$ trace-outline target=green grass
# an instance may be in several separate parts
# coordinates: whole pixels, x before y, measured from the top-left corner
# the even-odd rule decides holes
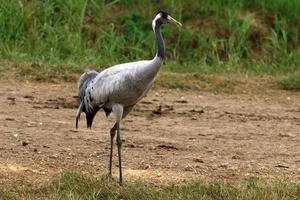
[[[154,35],[151,26],[151,21],[157,11],[162,8],[168,11],[185,25],[180,29],[171,25],[163,26],[163,33],[166,45],[166,59],[164,71],[188,73],[225,74],[243,73],[255,75],[267,74],[274,75],[281,75],[292,74],[300,70],[300,0],[241,0],[237,1],[229,0],[200,1],[184,0],[163,0],[156,3],[152,1],[124,0],[107,1],[101,0],[46,0],[40,1],[18,0],[11,0],[9,4],[4,0],[0,0],[0,60],[7,59],[13,62],[28,62],[37,63],[54,76],[58,76],[64,73],[81,73],[87,68],[103,69],[114,64],[142,59],[151,59],[155,53]]]
[[[237,82],[240,82],[237,80],[242,78],[238,77],[233,78],[230,76],[221,76],[207,75],[199,73],[177,73],[163,72],[159,74],[158,78],[155,83],[155,87],[158,88],[180,89],[183,90],[194,90],[209,91],[217,93],[233,93],[235,90],[234,84],[235,86]]]
[[[179,199],[186,200],[202,199],[213,200],[213,199],[232,200],[258,199],[263,200],[295,200],[299,198],[300,192],[300,184],[292,183],[276,180],[278,181],[272,181],[264,179],[258,179],[249,180],[236,187],[229,184],[218,182],[205,183],[201,181],[194,181],[187,183],[174,184],[162,186],[156,186],[152,184],[141,181],[127,181],[122,188],[116,182],[108,180],[106,177],[96,177],[89,175],[85,175],[74,172],[64,172],[56,177],[50,182],[38,187],[29,186],[15,187],[8,188],[4,191],[0,191],[0,198],[4,200],[9,199],[84,199],[111,199],[154,200],[158,199],[169,200],[175,200]]]
[[[291,75],[293,76],[289,76],[278,81],[278,83],[282,89],[289,90],[295,90],[300,91],[300,76],[298,75]]]

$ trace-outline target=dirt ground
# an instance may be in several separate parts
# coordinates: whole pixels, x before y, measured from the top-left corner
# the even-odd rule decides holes
[[[185,92],[177,90],[152,90],[147,97],[142,100],[121,124],[121,133],[123,141],[123,161],[124,179],[139,178],[159,184],[195,179],[209,180],[218,180],[235,183],[254,177],[265,177],[285,179],[300,182],[300,93],[277,90],[272,90],[267,93],[254,94],[216,94],[205,92]],[[25,82],[21,84],[0,82],[0,187],[12,184],[38,184],[47,180],[52,176],[63,170],[72,170],[102,174],[107,174],[109,150],[109,130],[114,122],[113,114],[107,119],[102,111],[96,115],[92,129],[87,129],[84,113],[80,121],[79,129],[75,130],[76,94],[76,84],[66,83],[57,84]],[[114,155],[114,176],[117,177],[117,152],[115,146]]]

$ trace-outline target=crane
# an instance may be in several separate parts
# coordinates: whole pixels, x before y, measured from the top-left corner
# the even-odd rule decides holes
[[[152,22],[152,26],[156,39],[157,51],[155,57],[151,60],[144,60],[115,65],[100,72],[92,71],[88,71],[81,75],[78,82],[79,92],[79,107],[76,114],[76,128],[78,128],[78,121],[82,111],[86,114],[87,127],[91,128],[95,114],[101,109],[103,109],[107,117],[112,111],[115,116],[115,123],[110,132],[110,148],[109,171],[108,177],[112,178],[112,159],[114,138],[116,134],[116,140],[118,151],[119,173],[119,183],[122,184],[122,171],[121,148],[122,143],[120,131],[120,124],[122,119],[126,117],[136,104],[138,102],[147,94],[153,84],[156,75],[160,69],[165,55],[164,52],[164,43],[160,29],[162,24],[169,22],[182,26],[182,24],[174,19],[166,11],[158,11]]]

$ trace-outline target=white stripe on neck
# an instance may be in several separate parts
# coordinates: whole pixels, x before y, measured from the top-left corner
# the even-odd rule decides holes
[[[152,26],[154,33],[155,31],[156,21],[157,19],[162,17],[162,14],[160,13],[156,15],[152,22]]]

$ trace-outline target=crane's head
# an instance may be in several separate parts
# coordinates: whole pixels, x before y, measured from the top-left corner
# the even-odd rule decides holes
[[[155,29],[155,28],[160,26],[161,25],[165,23],[170,23],[168,22],[175,24],[179,26],[182,26],[182,24],[169,15],[167,12],[161,10],[159,11],[158,11],[155,17],[152,22],[152,26],[154,31]]]

